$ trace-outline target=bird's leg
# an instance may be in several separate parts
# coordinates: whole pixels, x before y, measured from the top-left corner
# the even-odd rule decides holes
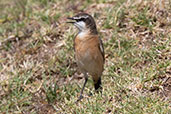
[[[100,77],[97,82],[94,82],[95,84],[94,83],[95,91],[99,93],[99,91],[102,95],[102,90],[101,81],[101,77]]]
[[[81,100],[83,97],[83,95],[82,95],[85,87],[88,80],[88,78],[87,73],[84,73],[84,75],[85,81],[81,90],[79,98],[78,98],[77,102]]]

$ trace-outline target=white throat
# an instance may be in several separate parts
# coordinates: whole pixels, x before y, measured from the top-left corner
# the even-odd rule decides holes
[[[83,31],[87,30],[86,29],[86,25],[85,22],[81,21],[77,22],[75,22],[74,25],[78,28],[80,32]]]
[[[83,31],[81,31],[78,33],[78,37],[81,39],[84,39],[89,33],[89,31],[87,30]]]

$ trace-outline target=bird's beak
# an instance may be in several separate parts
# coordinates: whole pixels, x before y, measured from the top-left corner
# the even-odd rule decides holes
[[[67,21],[66,23],[70,23],[74,24],[75,23],[75,19],[74,19],[71,17],[66,18],[71,21]]]

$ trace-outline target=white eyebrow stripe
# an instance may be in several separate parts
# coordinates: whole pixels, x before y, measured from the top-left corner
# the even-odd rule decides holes
[[[85,18],[85,19],[89,17],[87,16],[81,16],[77,17],[73,17],[74,19],[78,19]]]

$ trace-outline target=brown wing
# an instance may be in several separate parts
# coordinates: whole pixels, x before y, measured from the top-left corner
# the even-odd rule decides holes
[[[103,44],[102,40],[99,38],[99,45],[98,46],[103,57],[104,62],[105,60],[105,54]]]

